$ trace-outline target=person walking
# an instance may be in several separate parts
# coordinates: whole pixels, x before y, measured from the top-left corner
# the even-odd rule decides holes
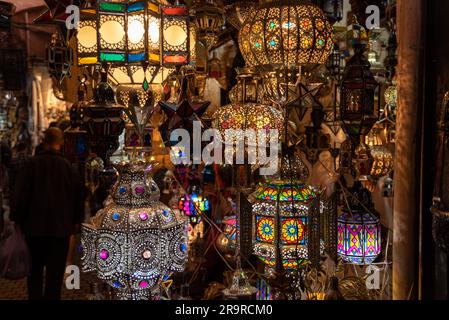
[[[42,151],[32,157],[18,177],[11,195],[11,207],[10,220],[14,222],[25,236],[30,252],[32,261],[31,272],[27,280],[29,300],[61,300],[61,289],[64,276],[70,236],[79,230],[79,226],[83,218],[84,202],[81,178],[61,152],[64,142],[63,132],[58,128],[49,128],[45,133]]]

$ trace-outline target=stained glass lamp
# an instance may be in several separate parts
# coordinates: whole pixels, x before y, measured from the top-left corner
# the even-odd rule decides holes
[[[65,78],[71,74],[71,69],[73,62],[73,51],[64,41],[60,32],[57,32],[52,35],[52,39],[50,44],[47,48],[47,55],[48,69],[49,73],[58,83],[62,83]]]
[[[189,54],[192,49],[191,44],[192,35],[187,8],[182,5],[161,5],[154,0],[136,1],[137,2],[125,1],[117,2],[99,1],[96,6],[81,9],[81,16],[77,38],[78,65],[90,65],[105,62],[115,65],[144,64],[154,66],[159,66],[163,64],[167,66],[173,66],[187,64],[190,60]]]
[[[337,225],[338,235],[338,255],[346,262],[358,265],[368,265],[374,262],[381,251],[381,226],[378,218],[373,214],[365,211],[357,210],[344,210],[343,214],[338,219]]]
[[[308,263],[309,255],[309,244],[314,241],[316,229],[311,226],[311,211],[316,209],[318,195],[313,189],[300,183],[292,183],[284,181],[278,181],[259,185],[253,195],[253,223],[254,227],[253,232],[253,246],[255,255],[259,257],[266,266],[273,270],[281,268],[287,271],[292,271],[304,266]],[[320,251],[324,251],[324,246],[320,244]]]

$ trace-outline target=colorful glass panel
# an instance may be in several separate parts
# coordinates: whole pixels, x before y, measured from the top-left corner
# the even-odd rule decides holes
[[[306,230],[307,218],[303,217],[304,218],[287,218],[281,219],[281,240],[282,244],[289,245],[298,245],[296,244],[304,245],[306,242]]]
[[[257,218],[256,216],[256,240],[259,242],[270,243],[274,243],[275,239],[275,223],[274,218],[262,217],[258,216]]]

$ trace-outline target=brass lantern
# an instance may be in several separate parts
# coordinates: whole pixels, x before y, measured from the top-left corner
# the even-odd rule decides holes
[[[253,68],[247,68],[238,69],[237,84],[230,90],[229,96],[231,103],[254,103],[261,102],[263,94],[263,89],[261,85],[261,80],[260,76],[255,73]]]
[[[239,43],[242,54],[249,66],[261,66],[266,67],[281,66],[288,69],[292,68],[296,69],[298,65],[311,64],[325,64],[333,46],[331,26],[323,12],[319,7],[307,1],[276,0],[274,1],[263,1],[259,7],[249,14],[240,31]]]
[[[218,40],[218,35],[225,21],[224,18],[224,10],[217,5],[213,0],[200,0],[192,7],[192,11],[194,14],[194,18],[198,33],[199,40],[203,43],[209,51]]]
[[[340,119],[343,124],[343,129],[350,138],[354,146],[358,146],[361,136],[366,136],[377,121],[380,107],[380,95],[379,85],[374,76],[370,70],[370,64],[363,54],[365,46],[362,44],[355,45],[355,54],[348,62],[345,68],[341,83],[340,102]],[[378,96],[376,101],[376,92]]]

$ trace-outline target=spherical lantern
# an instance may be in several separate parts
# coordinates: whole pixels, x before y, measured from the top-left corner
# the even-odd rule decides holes
[[[187,238],[186,229],[188,221],[184,216],[159,202],[159,189],[149,174],[144,163],[119,164],[120,177],[111,194],[113,200],[95,215],[88,224],[83,224],[82,231],[82,245],[83,249],[82,262],[84,271],[95,271],[98,277],[116,289],[118,298],[125,299],[146,299],[158,294],[159,285],[174,272],[183,271],[187,256]]]
[[[311,225],[312,210],[316,210],[317,197],[317,193],[311,188],[299,183],[292,183],[284,181],[278,181],[259,185],[253,195],[253,246],[255,255],[259,257],[267,267],[275,269],[280,264],[284,270],[291,271],[295,270],[307,264],[309,257],[309,250],[312,246],[310,236],[314,229]],[[324,248],[318,239],[318,250],[323,252]]]
[[[246,130],[254,130],[256,134],[260,130],[265,130],[268,132],[270,130],[279,130],[279,136],[282,136],[284,128],[284,118],[281,112],[272,107],[254,103],[240,104],[242,103],[237,103],[221,107],[213,116],[213,127],[219,130],[222,138],[225,139],[226,130],[232,129],[235,130],[239,130],[240,135],[244,134]],[[266,142],[270,142],[268,133]],[[244,139],[243,136],[239,136],[238,139]]]
[[[253,67],[258,66],[265,67],[279,66],[283,68],[294,69],[300,65],[309,64],[324,64],[327,60],[333,46],[331,26],[323,12],[319,7],[307,1],[279,0],[261,2],[260,6],[249,14],[240,31],[239,38],[240,48],[247,65]]]
[[[381,226],[379,220],[374,214],[361,210],[344,210],[343,214],[338,219],[337,225],[338,233],[338,255],[346,262],[358,265],[368,265],[374,262],[381,251]]]

